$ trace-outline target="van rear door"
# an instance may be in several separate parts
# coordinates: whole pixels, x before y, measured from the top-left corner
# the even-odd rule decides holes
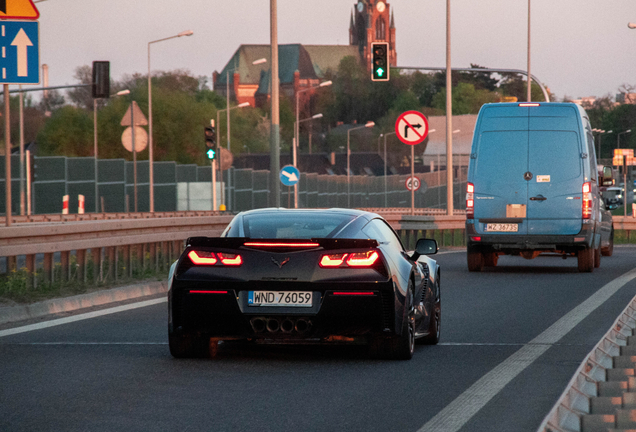
[[[527,212],[528,234],[546,234],[567,235],[576,234],[581,230],[582,218],[582,200],[583,170],[581,156],[582,152],[578,111],[572,107],[544,106],[530,108],[529,119],[529,147],[528,170],[533,176],[528,182],[528,197]]]
[[[473,157],[477,158],[471,164],[474,168],[472,174],[475,190],[475,199],[474,210],[475,228],[478,233],[505,234],[505,231],[493,231],[494,223],[507,223],[507,204],[526,204],[528,191],[527,181],[523,179],[528,167],[528,108],[512,106],[493,107],[485,108],[481,118],[481,123],[478,127],[479,133],[477,147],[473,149]],[[516,224],[517,234],[528,234],[525,218]]]

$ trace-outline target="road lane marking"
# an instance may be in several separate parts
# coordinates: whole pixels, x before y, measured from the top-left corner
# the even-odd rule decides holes
[[[22,333],[56,326],[83,320],[111,314],[149,306],[162,303],[167,302],[167,297],[162,297],[162,298],[144,301],[101,310],[48,321],[4,330],[0,330],[0,337],[3,337]]]
[[[93,345],[168,345],[168,342],[28,342],[30,343],[24,342],[26,343],[14,343],[0,344],[0,345],[5,346],[54,346]]]
[[[636,278],[636,268],[626,273],[605,285],[531,341],[513,354],[481,378],[420,428],[417,432],[455,432],[460,429],[480,410],[511,381],[545,352],[554,344],[562,338],[625,285]]]

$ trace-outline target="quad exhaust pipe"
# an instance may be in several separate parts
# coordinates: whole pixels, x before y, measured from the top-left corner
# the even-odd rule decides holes
[[[250,320],[250,325],[255,333],[261,333],[265,332],[272,333],[276,333],[280,331],[281,333],[290,334],[295,332],[299,334],[304,334],[311,328],[312,324],[311,320],[300,318],[295,320],[291,318],[285,318],[283,319],[277,318],[255,317]]]

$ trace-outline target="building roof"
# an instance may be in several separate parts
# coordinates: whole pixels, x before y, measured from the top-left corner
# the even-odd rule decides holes
[[[303,45],[307,52],[309,53],[315,72],[318,77],[323,78],[326,72],[331,69],[335,73],[337,70],[341,60],[345,57],[352,56],[359,60],[360,55],[357,46],[351,45]]]

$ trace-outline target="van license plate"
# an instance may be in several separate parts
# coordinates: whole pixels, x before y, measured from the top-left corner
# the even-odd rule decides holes
[[[487,223],[486,226],[485,231],[492,232],[518,232],[518,224],[506,223]]]

